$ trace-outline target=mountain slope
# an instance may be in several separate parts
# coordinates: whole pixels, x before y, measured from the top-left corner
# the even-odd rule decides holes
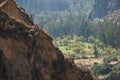
[[[115,10],[120,9],[120,0],[95,0],[93,7],[93,9],[90,14],[89,17],[90,20],[92,20],[96,18],[102,18],[110,13],[114,12]]]
[[[17,2],[21,5],[28,11],[31,13],[36,13],[34,14],[39,13],[46,11],[44,12],[49,11],[53,12],[68,11],[66,12],[65,13],[69,12],[69,13],[73,12],[71,13],[76,12],[84,12],[85,14],[85,12],[89,13],[91,9],[93,2],[93,0],[26,0],[28,1],[24,0],[16,0],[16,2]],[[32,4],[29,4],[30,3]]]
[[[69,6],[68,6],[68,3],[65,0],[62,0],[62,1],[61,0],[34,0],[34,1],[33,0],[27,0],[27,1],[26,0],[15,0],[20,3],[19,4],[21,4],[25,9],[27,9],[29,12],[34,12],[34,13],[37,13],[41,11],[51,10],[50,11],[61,11],[61,10],[64,10],[67,9]],[[31,3],[29,4],[29,3]],[[32,6],[32,7],[31,6]],[[31,7],[31,8],[30,7]]]
[[[31,37],[29,31],[30,29],[23,24],[19,22],[18,22],[14,19],[10,18],[6,13],[1,10],[0,11],[0,80],[93,80],[93,78],[88,70],[85,70],[77,68],[74,64],[74,63],[69,62],[66,58],[65,60],[64,57],[60,50],[54,46],[52,42],[52,38],[46,33],[42,30],[40,28],[37,32],[33,32],[38,34],[34,35]]]
[[[104,19],[107,20],[112,21],[114,23],[120,24],[120,9],[116,10],[113,12],[105,16]]]

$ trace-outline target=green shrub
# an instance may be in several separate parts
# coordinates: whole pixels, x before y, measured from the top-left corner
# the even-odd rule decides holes
[[[108,74],[111,70],[111,69],[110,65],[103,64],[99,64],[95,63],[93,67],[91,68],[92,72],[94,75],[95,76],[101,75],[105,75]]]
[[[112,61],[118,61],[118,58],[115,56],[106,56],[108,57],[104,57],[103,61],[106,63],[108,63]]]
[[[78,48],[73,51],[76,53],[80,53],[80,48],[79,50]]]

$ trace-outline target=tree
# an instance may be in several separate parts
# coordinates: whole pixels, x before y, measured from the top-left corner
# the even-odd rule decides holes
[[[95,45],[93,49],[94,49],[94,55],[96,59],[97,57],[98,59],[99,55],[96,45]]]
[[[120,64],[117,65],[112,68],[112,70],[108,76],[106,80],[120,80]]]
[[[111,69],[110,65],[106,64],[102,64],[94,63],[94,65],[91,69],[93,74],[95,75],[93,76],[97,76],[96,77],[100,75],[104,75],[108,74],[111,70]]]

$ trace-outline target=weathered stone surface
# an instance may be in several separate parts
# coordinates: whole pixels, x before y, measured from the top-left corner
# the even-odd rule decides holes
[[[55,47],[54,46],[52,42],[52,38],[46,33],[42,30],[40,28],[37,32],[37,35],[32,35],[32,37],[29,36],[30,33],[29,32],[30,29],[23,24],[20,23],[15,20],[10,18],[7,14],[0,10],[0,80],[94,80],[92,76],[88,70],[83,70],[77,67],[72,63],[65,59],[63,55],[59,49]],[[36,33],[35,31],[34,33]]]

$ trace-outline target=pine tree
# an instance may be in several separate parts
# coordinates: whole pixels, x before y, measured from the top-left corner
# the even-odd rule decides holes
[[[94,47],[94,55],[96,59],[97,57],[98,59],[99,55],[96,45]]]

